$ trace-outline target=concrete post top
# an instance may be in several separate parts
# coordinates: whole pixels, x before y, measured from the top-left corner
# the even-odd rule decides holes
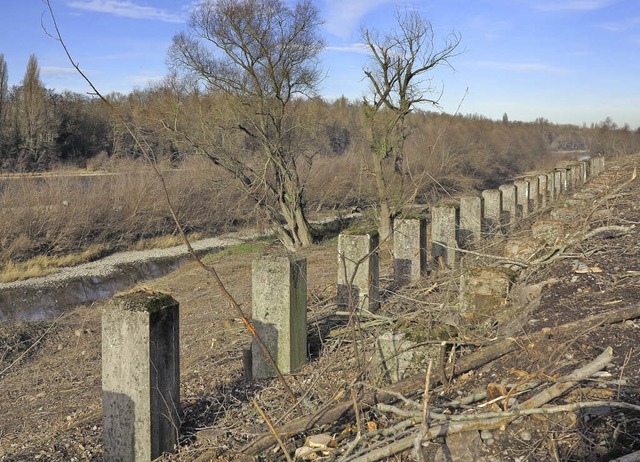
[[[140,288],[121,294],[114,296],[113,301],[112,308],[116,308],[127,311],[153,313],[166,308],[178,306],[178,302],[173,297],[168,294],[144,288]]]
[[[408,214],[399,216],[399,217],[395,220],[399,222],[402,221],[426,221],[427,217],[423,214],[419,214],[415,213],[417,214]]]
[[[292,253],[283,253],[281,254],[268,254],[260,256],[260,257],[252,262],[254,266],[261,261],[267,262],[271,261],[273,262],[284,261],[288,261],[292,263],[300,262],[306,260],[306,257]]]
[[[346,229],[340,232],[340,236],[363,236],[378,237],[379,235],[378,231],[375,227],[371,226],[367,226],[363,225],[364,226],[358,226],[351,228]]]
[[[458,209],[460,208],[459,198],[458,200],[452,199],[445,199],[433,206],[432,210],[437,209],[449,209],[453,208]]]

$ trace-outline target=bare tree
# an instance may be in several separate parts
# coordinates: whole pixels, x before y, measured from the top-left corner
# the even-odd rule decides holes
[[[440,49],[436,48],[432,25],[415,10],[396,13],[396,28],[389,33],[384,35],[366,28],[362,30],[362,37],[371,55],[370,63],[363,69],[370,86],[370,97],[365,99],[365,112],[371,131],[371,148],[373,156],[373,173],[375,177],[380,205],[380,216],[379,231],[383,239],[392,233],[392,221],[400,211],[400,204],[393,203],[390,187],[390,175],[403,176],[404,149],[405,142],[410,133],[407,123],[407,116],[419,105],[426,105],[438,106],[440,94],[432,86],[431,71],[440,66],[450,66],[449,60],[456,55],[461,40],[459,35],[451,32]],[[392,167],[390,173],[386,167],[390,162]]]
[[[23,144],[21,155],[19,161],[22,167],[27,167],[32,163],[38,163],[39,157],[44,154],[42,151],[45,139],[46,111],[46,90],[40,78],[40,71],[36,56],[32,54],[29,59],[24,78],[22,82],[20,103],[18,113],[18,126]]]
[[[0,53],[0,134],[2,133],[8,110],[7,106],[8,102],[8,69],[7,64],[4,58],[4,54]]]
[[[274,225],[279,237],[285,246],[291,250],[312,244],[312,233],[304,212],[304,185],[299,175],[297,163],[305,148],[302,134],[305,128],[299,124],[296,115],[300,98],[314,95],[321,77],[318,56],[324,45],[319,33],[320,19],[317,9],[310,0],[301,0],[290,7],[282,0],[207,0],[200,4],[191,16],[189,32],[175,36],[169,56],[174,68],[196,78],[204,90],[202,94],[193,89],[191,93],[207,103],[214,96],[216,105],[225,105],[233,116],[214,120],[207,111],[200,126],[208,129],[209,141],[190,139],[205,156],[234,175]]]

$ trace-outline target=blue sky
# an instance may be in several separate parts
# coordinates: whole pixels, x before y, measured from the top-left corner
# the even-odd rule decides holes
[[[589,124],[610,117],[619,125],[627,123],[634,129],[640,126],[640,0],[433,0],[412,2],[388,0],[318,0],[316,4],[325,20],[323,31],[328,46],[322,57],[327,75],[322,84],[321,94],[329,99],[344,95],[352,99],[361,98],[368,91],[361,71],[368,58],[359,46],[361,25],[383,31],[393,25],[394,12],[399,8],[415,8],[434,25],[436,46],[452,31],[460,33],[462,54],[452,60],[455,69],[440,68],[433,76],[433,86],[443,90],[441,109],[449,113],[476,114],[499,120],[506,111],[511,120],[531,121],[543,117],[557,123]],[[74,58],[102,92],[127,92],[134,88],[142,88],[166,74],[166,52],[174,34],[186,29],[186,20],[195,0],[51,0],[59,25]],[[59,44],[47,36],[40,25],[46,6],[39,0],[0,0],[0,50],[8,64],[10,84],[19,84],[24,74],[29,54],[36,53],[41,70],[41,77],[48,88],[85,92],[89,89],[68,63]]]

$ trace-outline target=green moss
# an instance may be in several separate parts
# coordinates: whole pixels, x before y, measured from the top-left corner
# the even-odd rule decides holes
[[[417,212],[408,212],[401,215],[396,219],[401,220],[426,220],[426,216],[424,214]]]
[[[224,257],[248,254],[257,253],[262,252],[265,241],[251,241],[249,242],[244,242],[233,246],[227,247],[223,249],[218,252],[208,255],[204,257],[204,261],[206,262]]]
[[[342,231],[341,234],[346,235],[363,235],[378,236],[378,232],[376,224],[371,218],[363,217],[354,221],[352,225],[348,228]]]
[[[160,292],[150,291],[145,289],[137,290],[121,294],[115,297],[120,308],[124,310],[136,312],[145,312],[152,313],[177,304],[176,300],[168,294]]]

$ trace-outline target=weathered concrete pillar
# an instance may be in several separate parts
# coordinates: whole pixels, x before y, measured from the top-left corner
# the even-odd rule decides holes
[[[517,180],[513,182],[516,189],[516,201],[518,213],[518,217],[527,217],[530,212],[530,201],[529,182],[526,180]]]
[[[568,166],[568,181],[570,181],[571,189],[574,190],[579,187],[580,182],[580,178],[579,165],[574,162]]]
[[[253,315],[252,322],[256,332],[271,354],[282,374],[291,373],[305,363],[307,351],[307,263],[304,257],[292,255],[284,256],[264,256],[252,262],[252,293]],[[252,357],[252,378],[256,379],[274,377],[276,374],[257,342],[254,340],[251,347]]]
[[[379,309],[379,257],[378,253],[379,235],[374,232],[359,234],[353,231],[340,234],[338,240],[338,283],[337,304],[345,306],[353,305],[374,312]]]
[[[574,190],[578,189],[581,184],[580,173],[580,167],[578,163],[574,162],[569,167],[569,168],[571,172],[572,186],[573,191]]]
[[[597,157],[592,157],[590,160],[591,170],[593,174],[593,176],[596,176],[600,174],[604,171],[605,165],[605,160],[604,156],[595,156]]]
[[[475,196],[465,196],[460,198],[460,220],[459,239],[461,247],[468,249],[472,249],[482,238],[482,228],[483,202],[481,197]]]
[[[394,235],[394,279],[399,284],[403,284],[420,279],[427,272],[427,233],[426,218],[420,217],[415,218],[404,218],[395,220]]]
[[[496,311],[505,305],[515,274],[506,268],[494,267],[477,267],[464,272],[461,276],[460,291],[460,305],[463,311],[467,313],[473,314],[476,322],[481,323],[494,316]]]
[[[501,227],[502,197],[502,193],[499,189],[483,190],[482,192],[483,206],[483,233],[490,235],[500,231]]]
[[[556,186],[556,176],[554,170],[546,174],[547,180],[547,190],[548,202],[550,203],[555,201],[557,197]]]
[[[416,354],[415,342],[405,338],[404,334],[388,332],[376,338],[376,346],[374,360],[380,366],[383,377],[387,378],[391,383],[395,383],[407,376],[407,372],[411,370],[412,366],[415,367],[415,363],[414,358]]]
[[[512,224],[517,220],[518,216],[518,211],[516,199],[516,186],[512,185],[501,185],[499,189],[502,195],[502,212],[504,217],[501,223]]]
[[[580,162],[582,177],[582,184],[586,183],[589,179],[590,175],[590,163],[588,160],[584,160]]]
[[[562,171],[560,170],[555,170],[553,171],[554,179],[554,192],[555,198],[558,198],[563,192],[563,184]]]
[[[539,206],[542,208],[546,207],[549,200],[549,178],[547,174],[538,174],[539,194]]]
[[[102,316],[102,385],[104,461],[152,461],[165,452],[172,452],[178,441],[180,405],[179,318],[179,305],[173,298],[165,294],[140,291],[114,297],[105,307]]]
[[[568,191],[567,171],[565,168],[558,168],[556,171],[557,175],[556,179],[557,183],[555,184],[559,185],[559,186],[558,190],[560,194],[565,193]]]
[[[459,256],[456,250],[458,247],[458,237],[460,213],[459,207],[456,203],[449,205],[441,205],[433,207],[431,211],[431,225],[432,257],[437,265],[444,264],[447,268],[452,268],[456,267]]]
[[[539,180],[537,176],[535,177],[526,178],[529,183],[529,204],[531,212],[538,210],[540,208],[539,187]]]

